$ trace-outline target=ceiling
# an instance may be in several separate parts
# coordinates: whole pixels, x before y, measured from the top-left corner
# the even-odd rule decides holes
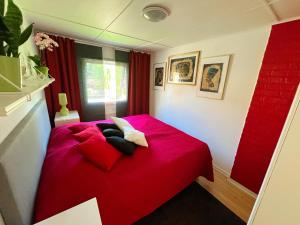
[[[47,31],[87,41],[149,51],[155,51],[209,38],[250,29],[294,17],[300,16],[300,0],[185,0],[160,0],[159,2],[151,0],[83,0],[78,1],[70,0],[14,0],[22,8],[24,15],[30,22],[34,22],[37,30]],[[170,16],[158,23],[153,23],[145,20],[142,16],[142,9],[149,4],[159,4],[168,8],[171,12]]]

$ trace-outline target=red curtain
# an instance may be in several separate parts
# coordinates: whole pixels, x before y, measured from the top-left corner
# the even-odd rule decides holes
[[[149,114],[149,94],[150,72],[150,56],[149,54],[131,51],[129,55],[129,75],[128,108],[128,115],[143,114]]]
[[[50,120],[53,127],[53,122],[56,112],[60,110],[60,106],[58,102],[58,93],[65,92],[67,96],[68,102],[67,107],[71,110],[78,110],[81,114],[81,106],[79,86],[77,66],[76,62],[75,45],[74,40],[66,38],[54,36],[49,36],[59,44],[59,48],[54,48],[53,52],[47,51],[43,51],[43,57],[44,63],[49,67],[49,74],[56,79],[49,87],[45,89],[45,93],[48,109]]]

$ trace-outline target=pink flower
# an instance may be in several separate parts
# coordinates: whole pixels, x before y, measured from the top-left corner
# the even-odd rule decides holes
[[[54,46],[55,47],[59,47],[58,43],[56,42],[52,39],[46,34],[41,32],[38,32],[34,37],[34,41],[36,45],[41,51],[45,49],[49,51],[53,51]]]

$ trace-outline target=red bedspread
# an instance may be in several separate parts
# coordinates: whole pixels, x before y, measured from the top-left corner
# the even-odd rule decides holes
[[[213,181],[212,160],[210,152],[206,144],[148,115],[139,115],[125,118],[137,129],[145,133],[149,145],[149,149],[142,147],[137,148],[133,156],[123,156],[109,173],[103,171],[84,159],[73,147],[78,143],[72,136],[68,126],[64,126],[53,129],[50,139],[47,153],[43,167],[36,199],[34,222],[40,221],[94,197],[97,198],[103,225],[129,225],[149,214],[186,187],[199,176],[203,176]]]

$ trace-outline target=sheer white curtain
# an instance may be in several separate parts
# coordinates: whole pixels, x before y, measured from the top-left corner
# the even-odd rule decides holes
[[[106,79],[105,96],[105,119],[109,119],[112,116],[116,116],[116,77],[115,60],[114,62],[115,56],[115,50],[112,48],[108,47],[104,47],[103,46],[102,51],[104,62],[104,71]]]
[[[112,117],[110,116],[116,116],[116,101],[117,103],[116,94],[116,73],[115,62],[113,61],[104,61],[104,71],[106,80],[105,85],[106,83],[105,90],[105,119],[108,119]]]
[[[105,50],[103,48],[103,60],[89,59],[83,59],[84,68],[84,72],[85,100],[88,105],[104,104],[105,112],[105,119],[110,119],[111,116],[117,116],[117,104],[127,103],[128,87],[128,63],[117,62],[113,59],[114,55],[111,51]]]

